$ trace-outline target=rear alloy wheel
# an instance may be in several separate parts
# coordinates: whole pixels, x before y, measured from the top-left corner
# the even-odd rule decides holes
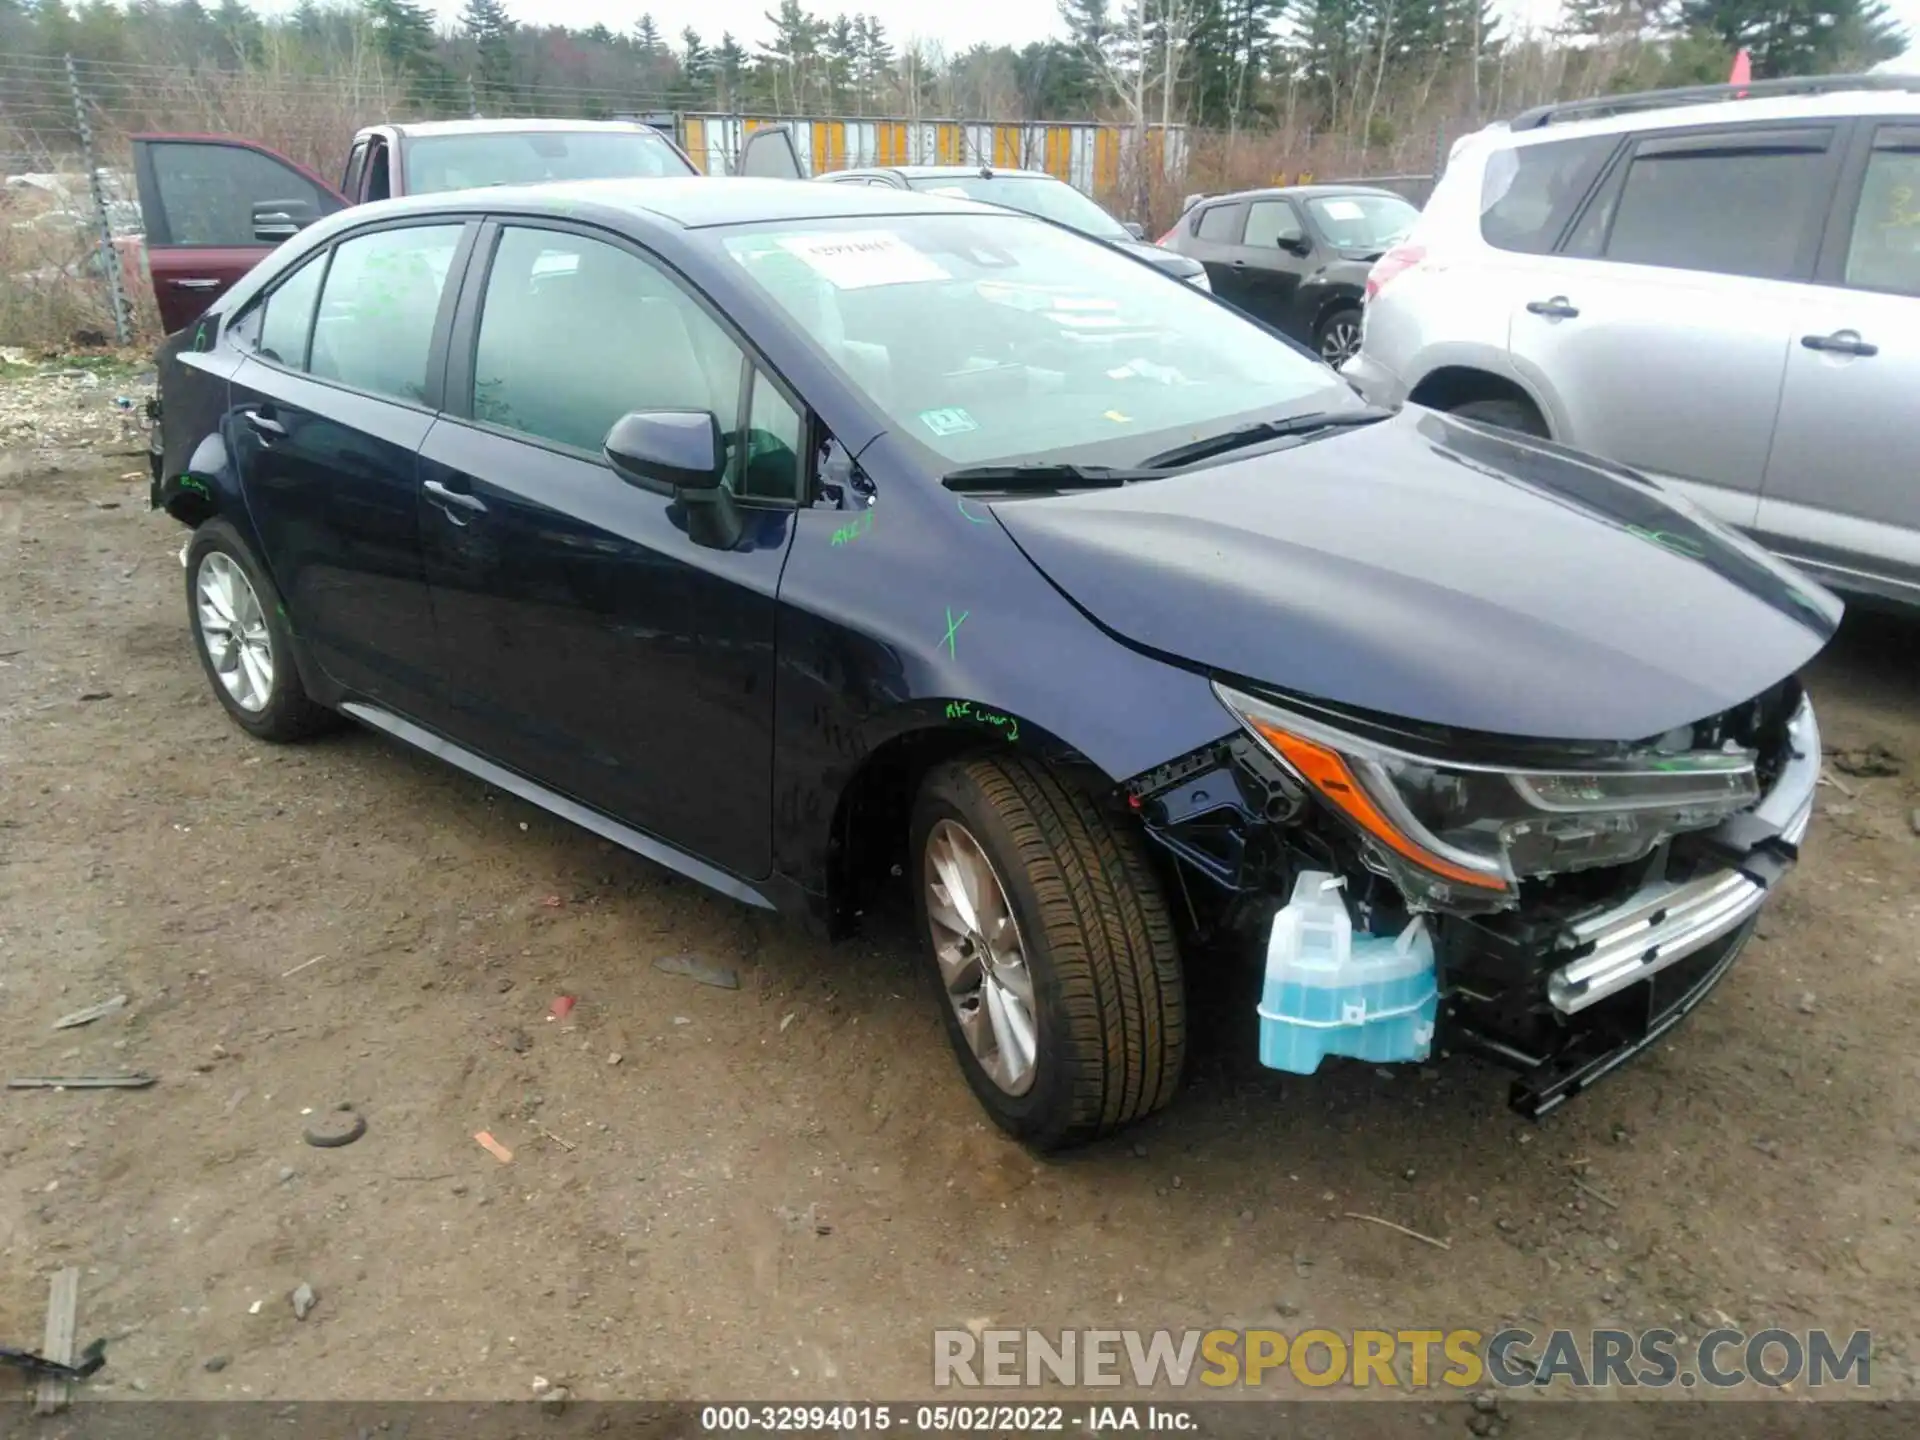
[[[1170,917],[1138,836],[1111,823],[1089,797],[1044,768],[1018,758],[981,758],[942,765],[927,778],[916,806],[912,831],[916,909],[929,943],[931,967],[949,1037],[972,1089],[998,1125],[1041,1150],[1064,1148],[1110,1132],[1165,1105],[1177,1089],[1185,1048],[1184,988]]]
[[[308,698],[294,662],[292,633],[276,592],[237,531],[223,519],[205,521],[193,534],[185,553],[190,620],[197,649],[216,696],[239,726],[260,738],[278,741],[300,739],[329,727],[338,717]]]
[[[1358,308],[1349,307],[1338,310],[1321,323],[1316,339],[1316,346],[1321,358],[1336,369],[1358,353],[1361,347],[1362,313]]]

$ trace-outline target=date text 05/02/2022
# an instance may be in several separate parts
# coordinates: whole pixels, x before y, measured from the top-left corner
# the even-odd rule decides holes
[[[818,1432],[898,1431],[913,1434],[973,1433],[995,1435],[1029,1435],[1134,1431],[1195,1434],[1199,1426],[1191,1410],[1177,1406],[1126,1403],[1091,1405],[1025,1404],[910,1404],[884,1403],[708,1405],[700,1411],[700,1426],[704,1432],[743,1435]]]

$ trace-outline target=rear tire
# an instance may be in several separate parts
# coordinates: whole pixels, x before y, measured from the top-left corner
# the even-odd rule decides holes
[[[185,551],[186,595],[195,647],[215,695],[237,725],[258,738],[281,743],[303,739],[338,725],[341,717],[310,700],[298,672],[294,652],[295,641],[278,592],[238,531],[222,518],[206,520],[195,531]]]
[[[1550,438],[1542,416],[1530,402],[1521,399],[1499,398],[1468,401],[1451,408],[1450,413],[1463,418],[1541,438]]]
[[[915,911],[929,950],[929,970],[951,1042],[970,1086],[998,1126],[1043,1152],[1074,1146],[1120,1128],[1168,1104],[1178,1088],[1186,1047],[1184,982],[1171,919],[1139,837],[1108,821],[1090,797],[1026,759],[994,757],[951,762],[932,771],[921,788],[910,829]],[[955,879],[971,860],[979,884],[967,904],[953,904]],[[1022,1002],[1031,1045],[1022,1045]]]

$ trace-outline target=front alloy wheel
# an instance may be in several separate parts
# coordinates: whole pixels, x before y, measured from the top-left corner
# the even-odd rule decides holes
[[[1183,975],[1171,920],[1139,831],[1096,799],[1097,777],[1086,785],[1023,756],[1004,753],[948,762],[929,773],[916,800],[911,827],[915,910],[930,944],[930,972],[955,1054],[977,1099],[1000,1127],[1040,1150],[1060,1149],[1111,1132],[1168,1104],[1179,1084],[1186,1038]]]
[[[1039,1043],[1032,976],[1027,969],[1019,926],[1003,888],[980,844],[961,823],[940,819],[929,835],[925,855],[926,906],[933,947],[948,999],[970,1051],[990,1080],[1008,1095],[1021,1095],[1031,1088],[1037,1067]]]

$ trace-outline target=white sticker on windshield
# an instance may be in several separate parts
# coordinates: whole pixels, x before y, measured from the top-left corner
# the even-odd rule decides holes
[[[782,249],[796,257],[838,289],[857,289],[896,284],[944,280],[952,277],[936,263],[889,232],[874,231],[781,237],[778,242]]]
[[[1364,220],[1365,213],[1361,205],[1351,200],[1330,199],[1322,202],[1324,213],[1330,218],[1341,220]]]
[[[964,188],[956,186],[944,186],[940,187],[932,187],[922,192],[928,194],[966,199],[971,198]]]

